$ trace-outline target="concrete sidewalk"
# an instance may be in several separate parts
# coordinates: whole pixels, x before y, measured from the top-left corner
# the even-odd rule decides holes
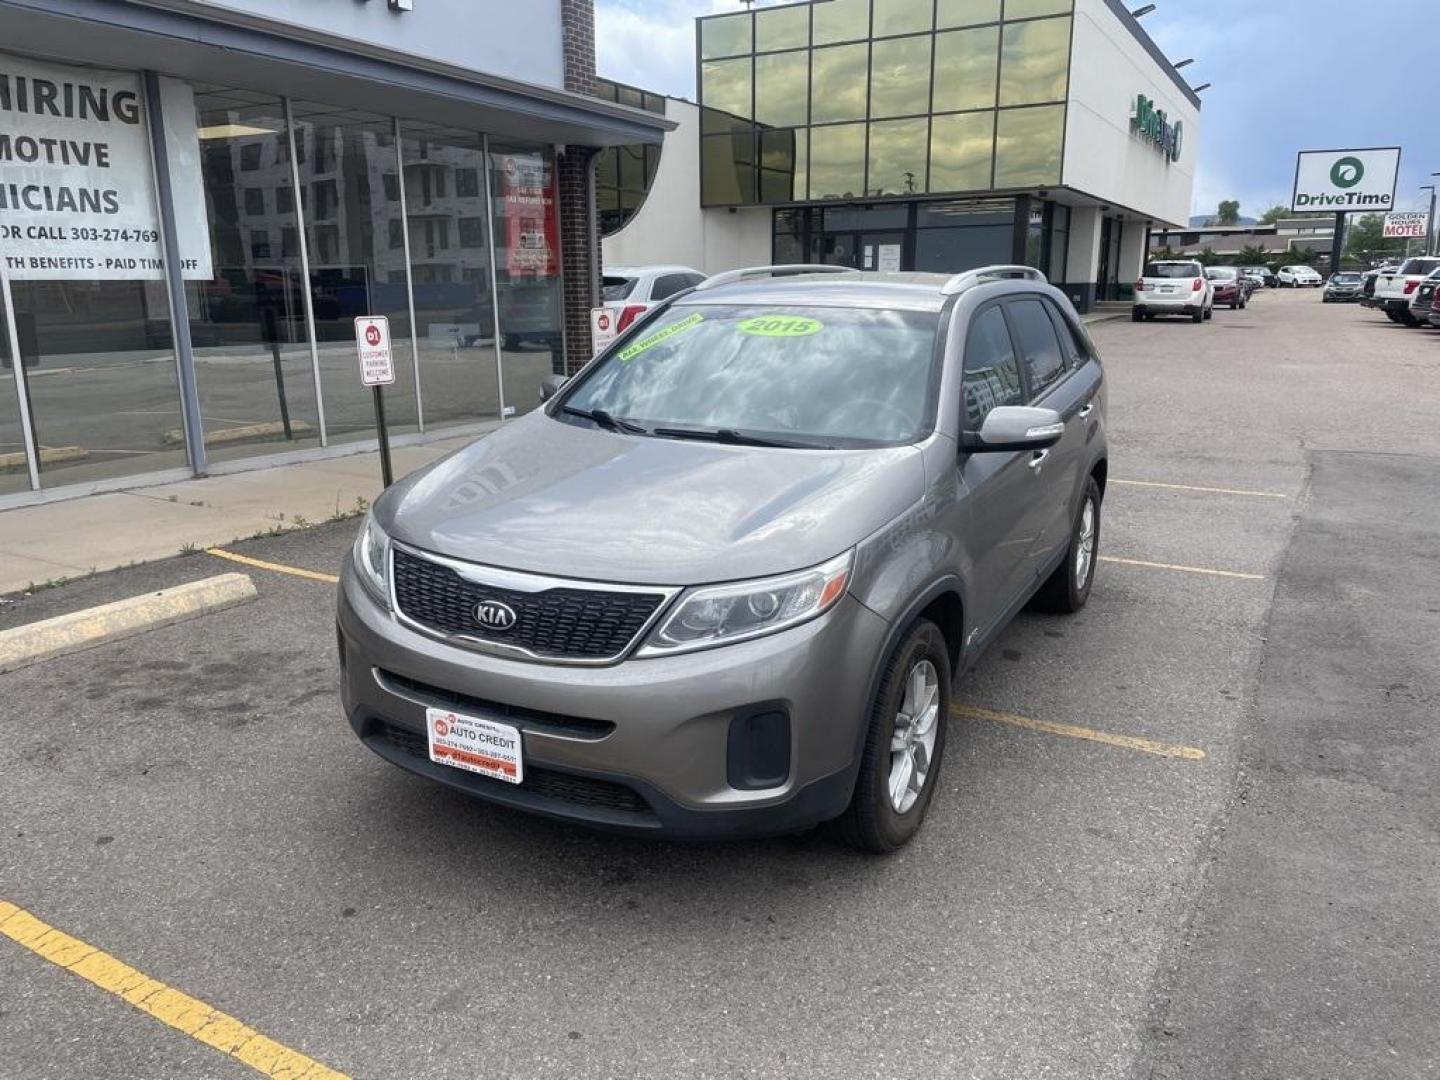
[[[371,452],[88,496],[0,512],[0,594],[25,590],[47,583],[179,554],[182,549],[215,546],[258,533],[302,527],[363,510],[381,491],[379,455]],[[479,437],[467,434],[430,443],[395,448],[391,454],[397,478]]]

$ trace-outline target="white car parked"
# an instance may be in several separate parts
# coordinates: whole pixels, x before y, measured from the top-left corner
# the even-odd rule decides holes
[[[1214,288],[1200,263],[1192,260],[1163,260],[1146,263],[1142,277],[1136,282],[1132,313],[1132,320],[1152,319],[1158,315],[1184,315],[1199,323],[1213,316]]]
[[[1413,295],[1427,276],[1440,267],[1440,257],[1417,256],[1408,259],[1396,270],[1382,270],[1376,277],[1372,306],[1381,308],[1392,321],[1413,326],[1422,325],[1410,308]]]
[[[1280,287],[1320,287],[1323,283],[1323,279],[1319,273],[1309,266],[1297,265],[1280,267],[1277,276]]]
[[[691,267],[680,265],[654,265],[633,267],[608,267],[603,270],[601,297],[602,305],[617,312],[615,333],[623,332],[639,316],[660,302],[703,281],[707,275]]]

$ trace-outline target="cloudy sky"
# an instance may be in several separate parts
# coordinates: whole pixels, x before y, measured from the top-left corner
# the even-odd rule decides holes
[[[1440,122],[1432,75],[1440,52],[1439,0],[1156,0],[1158,7],[1143,23],[1170,57],[1197,60],[1183,71],[1194,84],[1214,83],[1203,95],[1200,166],[1194,196],[1194,213],[1213,213],[1220,199],[1239,198],[1244,215],[1259,216],[1267,206],[1288,201],[1297,150],[1397,145],[1403,148],[1397,207],[1424,209],[1430,196],[1418,188],[1440,169]],[[694,100],[693,18],[698,15],[742,9],[738,0],[596,0],[598,65],[602,75]]]

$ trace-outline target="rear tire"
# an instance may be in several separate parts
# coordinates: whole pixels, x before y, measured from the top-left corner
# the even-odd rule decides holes
[[[1213,318],[1214,311],[1213,306],[1208,308],[1204,309],[1203,314],[1203,318],[1207,320]]]
[[[885,665],[871,711],[856,784],[849,807],[834,825],[844,842],[875,855],[893,852],[911,840],[921,827],[936,789],[944,751],[951,698],[951,674],[949,649],[937,625],[921,618],[907,631]],[[915,693],[921,683],[928,689],[933,679],[932,705],[923,705],[924,695]],[[903,710],[913,704],[922,705],[908,718]],[[910,766],[907,774],[904,763],[908,754]],[[918,774],[919,790],[912,790]]]
[[[1200,323],[1203,321],[1204,317],[1203,311],[1197,311],[1192,316],[1192,321],[1196,323]]]
[[[1071,537],[1064,560],[1044,583],[1031,603],[1038,610],[1067,614],[1078,612],[1086,603],[1093,584],[1101,536],[1101,491],[1093,476],[1087,479],[1079,509],[1072,525]],[[1091,513],[1087,521],[1087,509]]]
[[[1132,321],[1137,323],[1142,321],[1144,317],[1143,312],[1138,308],[1134,308],[1132,311]]]

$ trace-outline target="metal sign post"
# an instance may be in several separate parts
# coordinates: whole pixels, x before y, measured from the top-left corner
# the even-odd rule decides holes
[[[380,315],[355,318],[356,341],[362,384],[372,389],[380,453],[383,485],[387,488],[393,484],[393,474],[388,432],[385,416],[382,387],[396,382],[388,319]]]

